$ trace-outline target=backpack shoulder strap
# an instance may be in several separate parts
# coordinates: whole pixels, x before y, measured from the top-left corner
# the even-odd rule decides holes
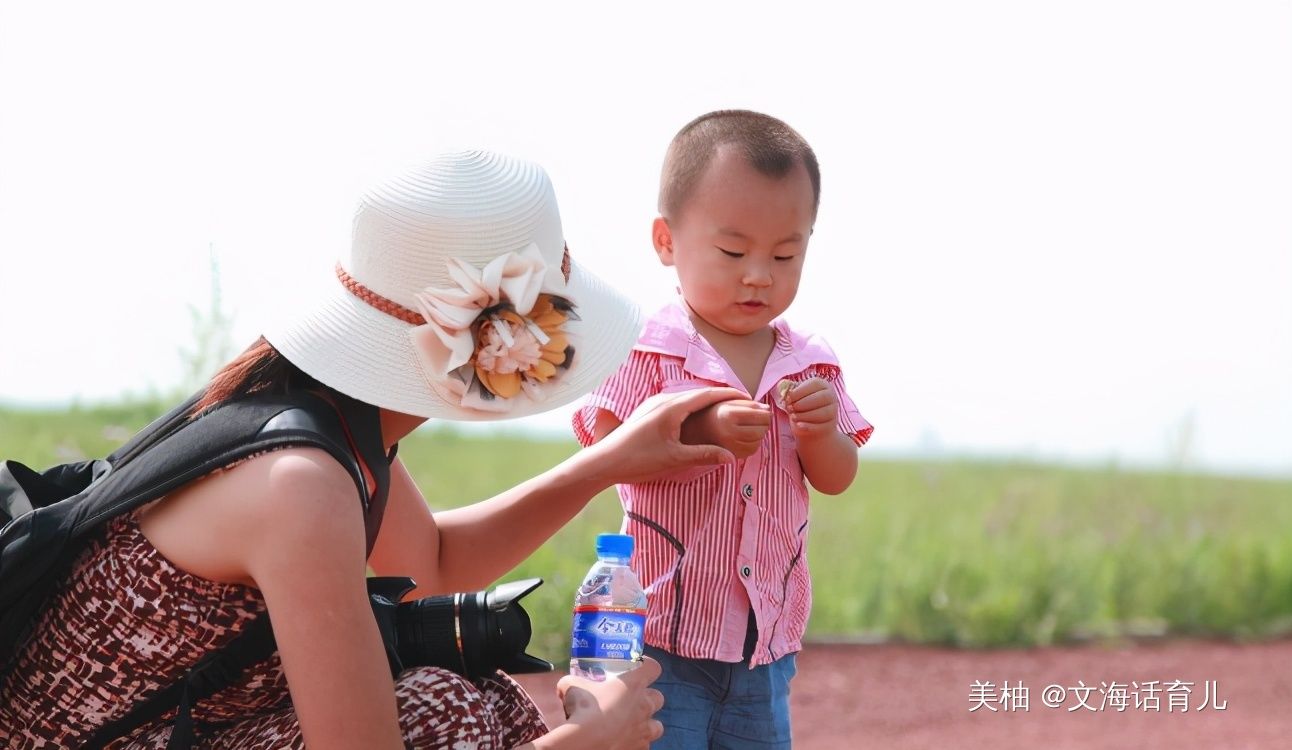
[[[6,526],[12,521],[34,510],[82,494],[114,469],[125,465],[129,460],[174,431],[186,421],[188,413],[197,400],[194,396],[144,427],[127,442],[106,458],[59,465],[39,473],[16,461],[8,460],[0,463],[0,527]],[[0,542],[8,536],[0,533]],[[7,546],[0,544],[0,550]]]
[[[249,449],[241,448],[227,455],[226,462],[278,445],[311,445],[329,451],[348,471],[354,480],[364,507],[367,547],[370,552],[381,522],[388,491],[390,456],[385,453],[381,437],[379,412],[375,408],[336,393],[332,398],[308,397],[312,400],[293,402],[287,409],[270,408],[275,413],[265,423]],[[277,648],[267,612],[260,615],[223,648],[206,654],[180,680],[157,693],[96,733],[87,746],[100,747],[163,715],[173,707],[179,707],[167,750],[181,750],[191,746],[196,736],[191,716],[191,705],[233,684],[247,669],[269,657]],[[222,431],[252,415],[255,422],[266,416],[260,403],[237,403],[227,406],[227,423],[218,428]],[[136,479],[126,491],[151,495],[151,490],[139,490],[142,481]],[[377,486],[369,488],[365,467]]]
[[[159,498],[189,481],[257,452],[280,446],[307,445],[325,450],[347,469],[365,501],[365,528],[370,544],[375,538],[384,506],[389,465],[373,456],[383,456],[377,408],[345,399],[339,409],[315,394],[300,392],[291,394],[255,396],[227,404],[190,420],[184,404],[156,421],[108,458],[106,467],[100,466],[87,487],[70,497],[25,512],[0,528],[0,665],[5,672],[14,648],[29,634],[36,613],[60,573],[79,549],[78,540],[111,518]],[[367,462],[379,486],[371,498],[359,459]]]
[[[141,451],[123,451],[120,460],[124,465],[114,468],[91,495],[67,514],[71,535],[78,536],[107,519],[158,498],[195,479],[255,453],[279,447],[306,445],[324,449],[345,467],[361,490],[367,485],[345,436],[345,430],[336,411],[320,398],[306,392],[282,396],[249,398],[226,404],[170,430],[163,438]]]

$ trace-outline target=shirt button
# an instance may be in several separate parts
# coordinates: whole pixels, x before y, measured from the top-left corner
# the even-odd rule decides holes
[[[740,576],[747,578],[751,575],[752,570],[749,565],[745,565],[740,568]]]
[[[742,493],[745,498],[749,498],[753,496],[754,490],[752,484],[746,483],[742,488]]]

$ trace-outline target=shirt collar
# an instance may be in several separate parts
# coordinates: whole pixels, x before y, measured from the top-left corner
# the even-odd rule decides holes
[[[681,300],[665,306],[649,317],[635,347],[639,351],[651,352],[681,358],[685,371],[697,377],[725,384],[743,391],[744,387],[729,365],[704,337],[696,330]],[[798,374],[812,366],[820,364],[839,366],[832,351],[815,336],[805,336],[792,330],[782,317],[771,322],[776,335],[776,342],[764,370],[758,390],[752,397],[759,401],[780,379]]]

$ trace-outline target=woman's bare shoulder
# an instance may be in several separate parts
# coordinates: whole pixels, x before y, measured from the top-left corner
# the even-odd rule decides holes
[[[310,540],[363,539],[363,517],[358,491],[348,471],[324,450],[306,447],[289,447],[255,456],[191,483],[145,510],[140,527],[155,547],[182,568],[209,579],[232,582],[247,582],[250,561],[265,549],[311,544]]]
[[[310,447],[288,447],[259,454],[214,474],[191,486],[193,492],[217,494],[226,496],[221,504],[237,508],[254,517],[281,512],[307,511],[335,502],[358,503],[358,489],[347,470],[324,450]]]

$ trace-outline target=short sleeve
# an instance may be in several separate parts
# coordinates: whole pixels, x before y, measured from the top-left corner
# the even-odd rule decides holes
[[[598,410],[603,409],[611,413],[622,423],[633,413],[642,402],[660,390],[658,354],[633,350],[620,368],[588,396],[584,403],[572,417],[572,425],[576,439],[584,448],[594,443],[594,428]]]
[[[820,364],[813,366],[808,373],[808,377],[820,377],[828,382],[835,390],[839,404],[838,426],[841,432],[850,437],[857,446],[865,445],[873,432],[873,427],[860,413],[847,391],[841,369],[837,366]]]

